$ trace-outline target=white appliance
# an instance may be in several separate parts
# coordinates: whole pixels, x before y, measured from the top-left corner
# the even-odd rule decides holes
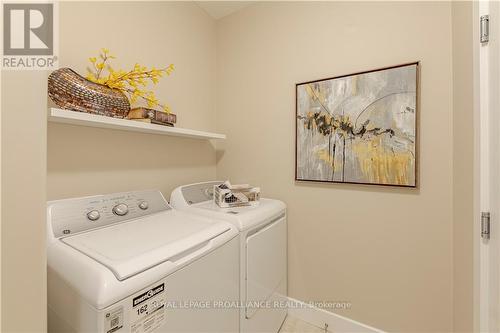
[[[187,185],[176,188],[171,195],[170,202],[172,207],[207,217],[215,218],[230,222],[240,230],[240,332],[249,333],[261,332],[272,333],[278,332],[287,314],[286,300],[287,290],[287,241],[286,206],[282,201],[262,198],[258,203],[248,206],[228,208],[221,208],[213,202],[213,187],[222,183],[221,180]]]
[[[224,307],[222,302],[239,302],[239,246],[237,229],[229,223],[201,217],[172,209],[159,191],[139,191],[48,202],[48,292],[49,332],[131,332],[135,333],[164,332],[237,332],[239,328],[239,312],[237,308]]]

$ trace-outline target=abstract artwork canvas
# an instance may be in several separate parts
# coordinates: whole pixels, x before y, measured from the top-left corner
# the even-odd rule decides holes
[[[416,187],[417,179],[417,167],[418,69],[419,63],[411,63],[343,76],[296,84],[296,180],[342,183],[349,183]]]

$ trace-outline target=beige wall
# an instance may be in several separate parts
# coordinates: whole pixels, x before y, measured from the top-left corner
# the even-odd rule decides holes
[[[171,76],[160,81],[155,90],[159,99],[167,102],[178,116],[178,126],[209,131],[215,129],[215,22],[200,8],[193,3],[144,2],[104,3],[93,5],[82,3],[60,3],[60,66],[70,67],[85,74],[89,56],[94,56],[100,48],[107,47],[117,58],[115,68],[129,68],[137,62],[143,65],[160,67],[173,63],[177,68]],[[167,197],[174,187],[181,184],[215,178],[215,148],[209,141],[195,140],[56,124],[48,124],[48,169],[47,192],[50,199],[151,188],[160,188]]]
[[[228,140],[218,145],[217,176],[237,182],[248,182],[261,186],[264,196],[280,198],[288,204],[289,220],[289,295],[302,300],[330,301],[343,300],[352,302],[352,308],[338,313],[391,332],[445,332],[453,330],[453,253],[452,208],[453,154],[451,3],[409,2],[399,3],[325,2],[319,3],[258,3],[219,21],[217,28],[217,130],[228,134]],[[416,190],[349,185],[317,184],[294,181],[294,143],[295,83],[403,63],[421,60],[420,152],[420,188]]]
[[[45,252],[46,176],[46,92],[44,84],[48,74],[44,72],[20,71],[2,71],[1,108],[2,120],[1,127],[2,161],[1,180],[2,184],[1,195],[2,201],[1,224],[1,268],[2,274],[1,283],[2,297],[1,302],[2,332],[42,332],[46,330],[46,256]]]
[[[473,109],[473,27],[472,2],[454,2],[452,6],[453,52],[453,104],[454,108],[453,121],[453,183],[454,189],[453,208],[454,274],[454,332],[473,332],[473,229],[474,225],[473,208],[473,158],[474,154]]]

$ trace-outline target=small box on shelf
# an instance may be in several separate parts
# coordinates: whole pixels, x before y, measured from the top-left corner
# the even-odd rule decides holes
[[[152,109],[141,107],[137,107],[139,108],[134,108],[130,110],[127,116],[127,119],[143,121],[144,122],[148,122],[161,125],[172,126],[176,123],[177,118],[175,114],[171,113],[168,113]]]

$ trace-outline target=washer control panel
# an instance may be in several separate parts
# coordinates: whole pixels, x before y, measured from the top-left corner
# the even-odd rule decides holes
[[[54,237],[58,238],[67,236],[112,224],[118,223],[171,209],[167,202],[159,190],[128,192],[80,198],[59,200],[48,203],[48,218],[51,224]]]

